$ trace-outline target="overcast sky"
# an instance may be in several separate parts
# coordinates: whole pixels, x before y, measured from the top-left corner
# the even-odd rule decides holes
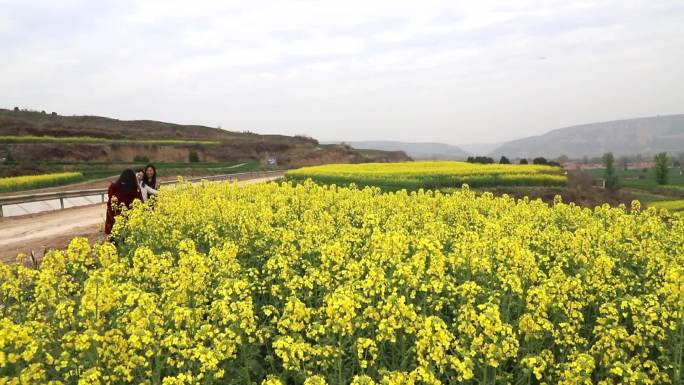
[[[11,108],[15,106],[73,114],[103,115],[122,119],[148,119],[219,126],[228,130],[310,135],[322,140],[370,140],[439,141],[455,144],[498,141],[539,134],[554,128],[583,123],[664,114],[684,113],[684,1],[631,0],[553,1],[283,1],[64,1],[0,0],[0,107]]]

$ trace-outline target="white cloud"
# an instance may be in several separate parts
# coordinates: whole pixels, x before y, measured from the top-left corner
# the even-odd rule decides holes
[[[198,1],[137,1],[103,2],[71,1],[51,2],[0,0],[0,43],[3,48],[0,84],[7,108],[17,105],[76,114],[99,114],[122,118],[149,118],[275,133],[305,133],[323,139],[365,139],[438,140],[454,143],[496,141],[538,133],[564,125],[617,118],[683,112],[684,100],[681,90],[684,85],[684,7],[677,1],[459,1]]]

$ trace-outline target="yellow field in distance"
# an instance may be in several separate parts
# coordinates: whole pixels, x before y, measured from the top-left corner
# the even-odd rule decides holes
[[[301,168],[287,172],[287,177],[294,180],[302,180],[311,179],[320,183],[345,185],[351,183],[363,186],[372,185],[391,189],[396,188],[418,189],[423,188],[459,187],[463,184],[467,184],[473,187],[496,186],[557,186],[566,184],[566,178],[558,167],[543,165],[481,164],[453,161],[419,161],[415,162],[346,164],[334,164]]]
[[[0,192],[6,192],[24,190],[34,188],[48,187],[58,184],[63,184],[71,181],[75,181],[82,177],[81,172],[63,172],[61,173],[57,173],[34,175],[0,178]]]

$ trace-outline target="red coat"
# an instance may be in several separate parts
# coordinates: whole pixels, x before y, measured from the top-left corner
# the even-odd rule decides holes
[[[108,193],[107,212],[104,232],[109,235],[110,234],[115,221],[115,217],[120,214],[120,210],[118,206],[122,204],[129,208],[131,208],[133,202],[136,198],[142,201],[142,196],[140,192],[137,188],[131,192],[125,191],[116,183],[111,183],[108,189]],[[117,203],[113,205],[112,198],[116,198]]]

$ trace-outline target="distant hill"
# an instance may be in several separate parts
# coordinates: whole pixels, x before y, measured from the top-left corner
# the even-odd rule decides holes
[[[537,156],[554,157],[565,155],[575,159],[585,156],[599,156],[607,152],[613,152],[615,156],[640,154],[645,155],[661,152],[677,153],[684,152],[684,115],[669,115],[612,121],[580,125],[557,129],[542,135],[519,139],[507,142],[491,152],[490,156],[525,157],[533,157]]]
[[[0,157],[9,156],[19,162],[96,161],[130,161],[142,155],[153,161],[188,161],[191,153],[195,153],[200,161],[241,161],[254,160],[263,162],[272,157],[277,158],[280,166],[293,167],[335,162],[341,163],[409,160],[405,153],[397,152],[362,152],[346,146],[321,146],[316,139],[301,136],[263,135],[247,132],[235,132],[198,125],[184,125],[148,120],[127,121],[97,116],[62,116],[57,114],[32,111],[19,111],[0,109]],[[19,143],[15,137],[57,137],[67,140],[59,143]],[[212,141],[213,145],[203,145],[196,143],[182,143],[171,145],[155,144],[154,140],[165,141]],[[88,143],[68,138],[111,138],[114,143]]]
[[[488,154],[503,144],[503,142],[494,142],[492,143],[477,143],[463,144],[459,144],[459,147],[469,154],[476,155],[481,155]]]
[[[410,142],[388,141],[352,141],[354,142],[343,142],[356,149],[371,149],[387,151],[402,151],[412,158],[424,160],[429,159],[464,159],[469,155],[457,146],[441,143],[428,143]]]
[[[224,140],[247,139],[259,138],[264,139],[273,138],[289,142],[313,141],[309,138],[292,137],[281,135],[262,135],[246,132],[233,132],[217,128],[195,125],[185,125],[149,120],[133,120],[129,121],[97,116],[65,116],[34,111],[16,111],[4,109],[0,109],[0,135],[73,137],[80,136],[114,139],[143,139]]]

